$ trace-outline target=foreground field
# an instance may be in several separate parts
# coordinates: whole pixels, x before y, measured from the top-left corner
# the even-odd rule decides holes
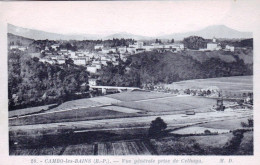
[[[216,135],[190,136],[186,137],[170,137],[154,139],[127,140],[120,141],[106,142],[100,142],[93,144],[84,143],[80,144],[61,146],[57,146],[49,148],[25,149],[10,149],[10,155],[223,155],[227,154],[236,155],[253,155],[253,133],[254,132],[250,131],[245,133],[241,140],[237,145],[235,150],[231,152],[228,149],[228,147],[234,139],[234,135],[231,133]]]

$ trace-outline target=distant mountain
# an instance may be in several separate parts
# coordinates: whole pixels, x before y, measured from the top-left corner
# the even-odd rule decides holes
[[[122,33],[118,33],[107,36],[102,39],[107,39],[120,38],[118,39],[123,38],[129,38],[137,40],[145,40],[154,39],[151,37],[138,35],[130,34],[132,33],[120,32]]]
[[[211,39],[214,37],[218,38],[237,39],[248,38],[252,38],[253,36],[254,35],[250,32],[241,32],[230,28],[224,25],[213,25],[215,26],[210,26],[198,31],[189,32],[185,33],[175,33],[167,35],[160,36],[157,38],[164,39],[168,39],[173,38],[176,40],[181,40],[186,37],[193,36],[200,36],[207,39]]]
[[[25,28],[20,27],[12,25],[13,24],[8,24],[8,33],[12,33],[12,34],[29,38],[37,40],[46,40],[44,39],[53,40],[89,40],[102,39],[103,36],[99,35],[85,34],[67,34],[69,35],[54,33],[37,30]]]
[[[176,40],[182,40],[183,38],[196,35],[196,36],[200,36],[207,39],[210,39],[214,37],[218,38],[237,39],[248,38],[252,38],[253,34],[250,32],[241,32],[230,28],[223,25],[220,25],[210,26],[198,31],[189,32],[185,33],[176,33],[165,35],[155,37],[143,36],[124,32],[112,34],[113,35],[85,34],[61,34],[48,32],[37,30],[19,27],[9,24],[8,25],[8,32],[13,34],[16,35],[37,40],[43,40],[47,39],[52,40],[94,40],[101,39],[106,40],[104,39],[123,38],[131,38],[137,40],[148,40],[157,38],[162,39],[170,39],[174,38]]]

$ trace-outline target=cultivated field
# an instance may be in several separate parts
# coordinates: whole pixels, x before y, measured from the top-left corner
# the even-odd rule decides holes
[[[217,155],[222,153],[220,152],[226,144],[230,141],[233,136],[231,132],[226,134],[216,135],[198,136],[180,137],[176,138],[176,137],[160,139],[151,140],[152,145],[156,148],[159,155],[211,155]]]
[[[175,134],[184,135],[199,134],[204,134],[206,130],[210,131],[210,133],[215,133],[219,134],[228,133],[230,132],[230,130],[224,129],[216,129],[204,127],[192,126],[193,127],[189,127],[176,130],[177,131],[172,131],[171,133]]]
[[[134,140],[132,141],[123,141],[109,142],[105,142],[93,144],[83,144],[71,145],[60,147],[45,148],[33,149],[26,149],[20,150],[22,149],[12,150],[9,155],[151,155],[155,153],[152,150],[146,142],[141,140]]]
[[[148,112],[159,112],[157,113],[164,112],[170,112],[176,114],[181,113],[185,113],[186,110],[192,110],[190,109],[198,110],[195,112],[205,112],[209,111],[212,106],[216,104],[216,100],[215,99],[211,99],[200,97],[187,96],[185,97],[171,96],[173,97],[168,97],[153,99],[141,100],[133,102],[121,102],[117,104],[117,105],[129,108],[141,110]]]
[[[253,91],[253,76],[236,76],[232,77],[225,77],[217,78],[201,79],[189,80],[177,82],[171,83],[173,84],[165,85],[165,87],[172,89],[206,89],[211,87],[215,87],[223,91],[230,92],[235,92],[240,93]]]
[[[72,145],[58,146],[46,148],[28,149],[10,149],[10,155],[223,155],[227,152],[230,152],[227,147],[235,136],[231,133],[224,133],[226,134],[214,135],[191,136],[179,137],[170,137],[153,139],[113,141],[93,143],[91,144],[85,143]],[[253,155],[253,131],[248,131],[250,132],[245,132],[241,140],[233,154],[242,155]]]
[[[9,111],[8,116],[11,117],[25,115],[27,114],[38,113],[42,111],[44,111],[48,109],[52,106],[56,104],[50,104],[52,105],[38,106],[39,107],[26,108],[17,110]]]
[[[199,126],[211,128],[218,129],[227,129],[231,130],[238,129],[242,129],[243,127],[242,128],[241,122],[245,122],[246,123],[248,122],[247,118],[240,118],[238,119],[228,120],[218,121],[202,124],[199,125]],[[239,112],[240,111],[236,112],[239,113]]]
[[[9,121],[9,125],[20,125],[37,124],[52,123],[65,122],[78,121],[96,119],[116,118],[121,117],[127,117],[132,116],[135,114],[121,112],[99,107],[95,107],[91,108],[73,109],[72,110],[66,111],[58,111],[53,113],[39,114],[18,118],[10,119]]]
[[[132,92],[127,92],[115,94],[107,95],[107,97],[113,98],[119,100],[128,102],[131,101],[135,101],[151,99],[160,98],[170,97],[174,95],[169,94],[153,92],[143,91],[134,91]]]

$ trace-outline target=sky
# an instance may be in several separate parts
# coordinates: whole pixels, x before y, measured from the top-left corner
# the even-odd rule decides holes
[[[222,1],[194,1],[189,0],[185,1],[134,1],[127,1],[121,2],[117,1],[103,2],[29,2],[0,2],[0,19],[4,19],[8,23],[21,27],[40,30],[57,33],[70,34],[110,34],[120,32],[126,32],[139,35],[148,36],[154,36],[166,34],[193,31],[199,30],[212,25],[225,25],[236,30],[243,31],[254,31],[259,20],[260,16],[258,11],[259,1],[232,0]]]

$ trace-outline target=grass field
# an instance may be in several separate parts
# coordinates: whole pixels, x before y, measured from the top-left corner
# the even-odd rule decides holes
[[[229,120],[219,121],[202,124],[199,124],[199,126],[211,128],[220,129],[227,129],[231,130],[243,128],[241,125],[241,122],[245,122],[246,124],[248,122],[247,118],[243,118],[239,119],[235,119]]]
[[[54,104],[50,104],[52,105],[38,106],[39,107],[26,108],[17,110],[9,111],[8,115],[9,117],[18,116],[24,115],[32,113],[36,113],[42,111],[42,110],[46,110],[51,106],[56,105]]]
[[[134,101],[150,99],[160,98],[174,96],[170,94],[169,94],[153,92],[141,91],[135,91],[131,92],[127,92],[114,94],[108,95],[106,96],[112,98],[122,101],[127,101],[125,102]]]
[[[63,147],[59,146],[55,146],[55,147],[48,148],[32,149],[19,149],[10,151],[10,155],[59,155],[62,151]]]
[[[234,154],[241,155],[253,155],[254,151],[254,145],[253,147],[254,142],[253,135],[253,131],[249,131],[251,132],[246,132],[245,131],[244,136],[239,147],[237,152]]]
[[[124,113],[138,113],[143,111],[139,110],[138,110],[130,108],[117,106],[104,106],[106,107],[101,107],[108,110],[110,110]]]
[[[204,89],[212,87],[216,87],[221,90],[223,91],[238,92],[246,92],[253,91],[253,76],[236,76],[232,77],[225,77],[217,78],[201,79],[189,80],[177,82],[171,83],[173,84],[165,85],[165,87],[172,89]]]
[[[110,98],[104,97],[106,96],[100,96],[102,97],[90,98],[82,99],[70,101],[66,102],[62,104],[57,107],[50,110],[49,110],[50,112],[55,111],[65,110],[70,109],[89,108],[95,106],[99,106],[107,104],[112,104],[110,103],[118,102],[118,100]]]
[[[230,130],[224,129],[216,129],[204,127],[193,126],[191,127],[184,128],[174,131],[170,132],[172,133],[182,135],[197,134],[203,134],[205,133],[205,129],[206,130],[210,131],[210,133],[217,133],[219,134],[226,133],[230,132]]]
[[[228,133],[228,134],[215,135],[199,136],[193,136],[174,138],[157,139],[151,140],[151,142],[155,148],[156,148],[159,155],[211,155],[216,155],[220,154],[219,150],[221,150],[226,143],[233,137],[232,133]],[[212,148],[216,148],[213,151]]]
[[[64,122],[77,121],[95,119],[101,119],[119,117],[127,117],[133,115],[130,113],[126,113],[110,110],[108,110],[104,108],[99,107],[95,107],[93,108],[85,108],[72,110],[63,112],[59,112],[44,114],[39,115],[29,116],[22,118],[20,118],[9,120],[9,125],[22,125],[35,124]]]
[[[63,155],[94,155],[94,145],[88,144],[80,144],[76,145],[71,145],[67,146],[62,154]]]
[[[205,136],[193,136],[187,137],[183,137],[179,140],[185,140],[183,141],[189,140],[189,139],[194,141],[200,145],[204,147],[224,147],[225,144],[233,137],[232,133],[228,133],[224,134],[217,135]]]
[[[151,112],[172,112],[181,113],[185,113],[185,110],[193,109],[197,109],[201,108],[202,112],[206,112],[207,111],[206,107],[208,107],[208,109],[213,106],[217,102],[213,99],[211,99],[199,97],[194,97],[190,96],[184,97],[179,97],[173,96],[169,98],[161,98],[149,100],[140,101],[132,102],[121,102],[117,104],[117,105],[129,108],[141,110]]]
[[[38,149],[25,149],[21,150],[21,149],[14,150],[10,152],[10,155],[152,155],[152,151],[149,151],[149,148],[145,142],[140,140],[136,140],[132,141],[123,141],[109,142],[105,142],[94,144],[83,144],[71,145],[63,147],[42,148]],[[94,149],[96,145],[97,149],[96,153],[95,153]]]

